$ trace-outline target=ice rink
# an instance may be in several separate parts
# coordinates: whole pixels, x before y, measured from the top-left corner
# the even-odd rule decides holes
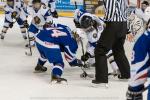
[[[34,47],[33,51],[33,55],[32,57],[28,56],[25,55],[25,51],[29,50],[24,47],[26,43],[23,39],[17,24],[15,24],[13,28],[9,30],[4,41],[0,40],[0,100],[125,100],[125,95],[127,90],[128,82],[120,81],[116,78],[110,78],[109,81],[109,88],[107,89],[102,87],[98,88],[95,88],[91,87],[91,80],[93,79],[81,79],[79,75],[82,73],[81,69],[77,67],[73,68],[71,68],[66,62],[63,77],[68,79],[68,85],[50,85],[50,76],[51,66],[48,62],[45,66],[47,66],[49,70],[45,73],[33,73],[35,67],[37,62],[38,57],[38,53]],[[65,24],[72,28],[74,28],[74,26],[73,22],[71,18],[59,18],[57,21]],[[128,58],[130,58],[132,46],[134,44],[127,42],[126,41],[125,47]],[[3,24],[4,16],[0,14],[0,31],[1,31]],[[82,54],[81,50],[81,46],[79,46],[78,55],[77,55],[79,58]],[[92,68],[87,70],[88,73],[94,73],[94,68]],[[145,100],[146,100],[146,91],[144,95]],[[85,45],[85,40],[84,43]]]

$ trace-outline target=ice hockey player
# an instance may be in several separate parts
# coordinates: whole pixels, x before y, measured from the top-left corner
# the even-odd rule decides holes
[[[145,87],[144,85],[146,82],[150,77],[150,67],[149,69],[150,63],[150,56],[149,58],[150,54],[150,20],[149,18],[145,32],[142,34],[136,42],[133,49],[131,65],[131,78],[129,82],[129,85],[127,93],[127,100],[143,100],[143,98],[142,94],[144,91]],[[146,100],[150,100],[150,85],[148,87],[148,99]],[[148,84],[150,84],[150,83],[148,80]],[[150,16],[149,17],[150,19]]]
[[[75,11],[74,18],[74,22],[77,29],[77,33],[80,35],[78,36],[84,38],[82,34],[84,34],[84,32],[87,36],[88,41],[87,45],[87,49],[85,54],[83,55],[82,55],[81,59],[82,61],[86,61],[89,60],[90,65],[94,64],[95,62],[94,54],[94,50],[96,46],[96,42],[98,41],[103,30],[105,25],[103,20],[92,14],[86,12],[85,10],[81,9],[76,9]],[[110,50],[108,54],[107,55],[109,61],[113,70],[113,73],[109,73],[109,74],[114,75],[119,75],[120,77],[120,74],[117,64],[115,63],[112,51]]]
[[[20,0],[22,9],[23,9],[25,16],[28,17],[29,13],[28,15],[27,9],[29,6],[29,0]]]
[[[7,0],[7,3],[4,8],[5,14],[4,26],[3,27],[1,35],[0,33],[0,38],[3,39],[4,39],[5,35],[6,34],[8,29],[13,27],[14,23],[17,22],[19,24],[21,31],[22,34],[24,39],[27,39],[26,33],[26,29],[28,26],[27,20],[23,12],[23,9],[21,7],[21,3],[19,1],[15,0]],[[14,19],[15,21],[15,22],[13,21]]]
[[[135,13],[135,14],[145,22],[149,21],[148,20],[148,18],[146,14],[145,16],[145,12],[148,6],[149,7],[150,6],[148,1],[143,1],[141,4],[141,8],[136,8]]]
[[[51,13],[49,9],[44,7],[42,4],[41,0],[33,0],[32,2],[32,6],[27,8],[27,12],[32,18],[31,25],[30,23],[29,30],[28,29],[30,36],[30,45],[33,46],[34,46],[34,37],[38,32],[38,31],[43,29],[44,24],[47,22],[49,22],[49,19],[51,19]],[[27,47],[29,47],[28,43],[26,46]]]
[[[46,6],[50,8],[51,13],[54,18],[58,18],[58,14],[56,8],[56,0],[42,0],[42,3]]]
[[[61,78],[62,72],[63,74],[64,64],[63,59],[61,53],[62,52],[64,52],[65,59],[67,60],[70,66],[83,66],[82,61],[77,59],[76,56],[76,52],[78,47],[77,43],[73,37],[72,33],[69,27],[66,26],[61,24],[54,24],[52,20],[51,22],[45,24],[44,29],[40,31],[37,35],[35,41],[36,39],[36,46],[40,54],[40,57],[38,61],[37,65],[35,69],[40,67],[41,68],[47,68],[43,66],[46,62],[48,59],[49,63],[53,63],[52,72],[52,81],[55,80],[58,82],[59,81],[64,80]]]
[[[44,7],[50,9],[50,11],[52,15],[54,18],[58,18],[58,14],[56,8],[56,0],[41,0],[41,2],[43,6]],[[32,1],[34,0],[31,0],[29,5],[32,5]]]

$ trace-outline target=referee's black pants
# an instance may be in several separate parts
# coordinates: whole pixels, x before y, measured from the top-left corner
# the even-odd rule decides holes
[[[108,52],[108,51],[112,49],[114,57],[115,60],[118,66],[121,73],[121,76],[124,78],[129,78],[130,76],[130,68],[129,63],[125,54],[124,48],[124,44],[126,36],[127,30],[127,23],[125,22],[106,22],[106,27],[102,33],[100,38],[98,42],[97,43],[95,50],[95,62],[96,60],[95,67],[96,71],[95,78],[96,78],[95,80],[102,83],[108,83],[108,70],[107,59],[106,55]]]

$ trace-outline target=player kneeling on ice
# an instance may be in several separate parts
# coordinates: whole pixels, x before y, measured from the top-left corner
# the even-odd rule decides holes
[[[44,25],[44,29],[40,31],[37,35],[35,41],[36,39],[36,46],[40,54],[40,57],[38,61],[37,65],[35,69],[35,71],[45,71],[47,70],[46,67],[43,66],[46,62],[48,59],[49,63],[53,63],[52,74],[52,80],[56,80],[56,81],[60,80],[63,72],[64,66],[63,58],[62,57],[61,52],[64,52],[65,59],[67,60],[71,67],[72,66],[83,66],[82,61],[77,59],[75,55],[78,47],[77,43],[73,37],[70,28],[64,25],[60,24],[53,24],[53,21],[49,22]]]
[[[148,83],[150,84],[149,77],[150,79],[150,19],[149,19],[146,30],[139,38],[136,42],[133,49],[133,55],[131,65],[131,78],[130,80],[128,89],[127,94],[127,100],[143,100],[143,98],[142,94],[146,88],[145,87],[144,85],[148,78]],[[148,87],[149,92],[148,90],[148,99],[146,100],[150,100],[150,85]]]
[[[95,64],[95,59],[94,50],[103,30],[105,25],[103,20],[92,14],[88,13],[84,10],[80,9],[76,9],[74,16],[74,22],[77,29],[77,35],[78,33],[79,37],[84,38],[84,32],[87,36],[88,41],[87,45],[86,52],[83,56],[82,54],[81,60],[84,61],[88,61],[88,66],[91,66]],[[118,74],[120,77],[120,74],[117,64],[115,63],[112,51],[111,49],[110,51],[107,55],[109,61],[113,70],[113,73],[109,73],[109,74],[117,76]]]
[[[16,21],[19,25],[24,39],[27,39],[26,32],[26,28],[29,26],[27,22],[26,17],[24,14],[24,12],[22,8],[21,7],[21,3],[14,0],[7,0],[7,4],[4,6],[5,14],[4,27],[3,25],[2,33],[0,35],[1,39],[4,39],[5,35],[6,34],[8,29],[13,27],[13,26],[15,23]],[[15,20],[15,22],[12,21]]]

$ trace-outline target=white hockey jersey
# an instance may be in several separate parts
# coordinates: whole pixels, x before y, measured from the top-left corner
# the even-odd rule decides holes
[[[15,16],[19,18],[19,16],[22,20],[26,20],[26,16],[24,15],[23,10],[21,7],[21,2],[17,0],[15,0],[14,5],[15,6],[11,7],[10,6],[6,4],[4,7],[5,15],[6,20],[10,22],[13,22],[13,20],[11,16],[13,12],[17,12],[17,16]]]
[[[44,3],[47,7],[50,7],[51,12],[54,12],[56,9],[56,0],[41,0],[43,4]]]
[[[41,0],[41,1],[45,6],[49,8],[50,7],[51,12],[54,12],[56,9],[56,0]],[[30,0],[29,6],[30,5],[32,5],[32,0]]]
[[[28,7],[27,10],[28,14],[31,15],[32,19],[31,23],[37,27],[37,28],[41,30],[42,28],[43,30],[43,25],[47,22],[51,21],[52,20],[51,13],[48,8],[46,8],[42,6],[41,7],[37,12],[33,7]],[[34,18],[37,17],[40,19],[40,23],[39,24],[35,24]]]
[[[138,17],[142,19],[146,22],[148,22],[148,21],[150,17],[150,7],[147,7],[145,10],[145,11],[140,10],[142,9],[136,8],[135,13]]]
[[[91,27],[87,28],[89,29],[84,29],[85,34],[87,34],[87,36],[88,42],[93,43],[97,42],[99,39],[103,30],[103,26],[97,26],[97,28],[96,30],[93,26]]]
[[[97,26],[97,29],[96,29],[93,27],[91,27],[85,30],[84,31],[87,36],[88,43],[87,44],[87,52],[91,54],[93,57],[94,55],[94,50],[96,46],[96,44],[100,37],[102,32],[103,32],[104,28],[102,25],[101,26]]]

